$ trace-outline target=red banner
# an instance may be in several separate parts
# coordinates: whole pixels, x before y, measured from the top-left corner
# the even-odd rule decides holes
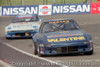
[[[91,14],[99,14],[100,12],[100,3],[98,2],[96,3],[91,3]]]
[[[99,1],[100,1],[100,0],[96,0]]]

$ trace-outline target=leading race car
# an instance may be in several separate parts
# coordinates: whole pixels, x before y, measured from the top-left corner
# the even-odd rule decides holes
[[[93,44],[91,35],[81,30],[78,24],[72,19],[63,19],[61,20],[51,20],[43,22],[41,26],[40,27],[39,32],[37,33],[33,36],[34,48],[34,54],[37,54],[37,52],[39,56],[47,55],[58,54],[74,53],[80,53],[89,54],[89,55],[93,54]]]
[[[18,15],[20,16],[16,16],[13,20],[12,23],[7,26],[6,25],[5,32],[7,40],[9,38],[21,38],[32,37],[38,30],[40,26],[41,22],[41,21],[37,15]]]

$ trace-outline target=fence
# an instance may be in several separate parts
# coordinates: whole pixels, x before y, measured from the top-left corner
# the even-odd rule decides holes
[[[78,3],[82,3],[86,2],[84,3],[89,2],[96,2],[98,0],[0,0],[0,6],[12,6],[25,5],[37,5],[50,4],[65,4]]]

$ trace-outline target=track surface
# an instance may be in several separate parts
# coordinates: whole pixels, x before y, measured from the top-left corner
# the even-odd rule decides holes
[[[82,54],[78,55],[65,55],[61,56],[63,55],[52,56],[44,57],[44,58],[59,62],[64,63],[66,64],[64,65],[69,65],[70,63],[71,67],[73,66],[76,67],[74,66],[79,67],[100,67],[100,15],[96,15],[84,14],[82,15],[63,15],[49,16],[45,16],[41,17],[45,20],[52,19],[70,18],[71,18],[75,19],[80,26],[81,28],[82,29],[87,32],[91,34],[93,36],[94,46],[94,54],[92,55],[80,55]],[[0,17],[0,40],[9,44],[13,46],[29,53],[33,54],[33,50],[32,48],[33,42],[32,44],[32,39],[20,39],[6,40],[5,38],[5,34],[4,30],[5,26],[6,26],[11,23],[12,17]],[[12,53],[10,56],[8,55],[9,53],[4,54],[7,56],[2,55],[4,56],[1,56],[1,58],[6,59],[6,58],[10,60],[12,61],[21,60],[23,60],[24,63],[25,59],[29,61],[37,60],[37,59],[29,57],[29,56],[22,55],[21,54],[22,57],[19,56],[21,55],[19,55],[16,55],[16,51],[13,52]],[[13,51],[13,50],[9,48],[8,50],[6,46],[5,48],[3,44],[2,46],[6,49],[5,50],[3,53],[3,51],[1,52],[2,54],[5,53],[7,51],[11,52],[12,51]],[[13,59],[15,60],[11,60],[13,58],[11,57],[10,57],[14,52],[14,56],[13,56],[14,58]],[[42,62],[42,60],[38,60],[37,62]],[[90,65],[85,65],[88,63]],[[76,65],[71,64],[73,63]],[[2,50],[4,50],[3,47]],[[1,46],[1,42],[0,44]],[[23,56],[25,56],[24,58]],[[94,64],[96,65],[93,65]],[[80,66],[81,65],[83,66]]]

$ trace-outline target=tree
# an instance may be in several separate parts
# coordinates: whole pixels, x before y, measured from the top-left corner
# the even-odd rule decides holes
[[[12,6],[11,0],[7,0],[7,4],[8,6]]]
[[[24,0],[21,0],[22,5],[24,5]]]

